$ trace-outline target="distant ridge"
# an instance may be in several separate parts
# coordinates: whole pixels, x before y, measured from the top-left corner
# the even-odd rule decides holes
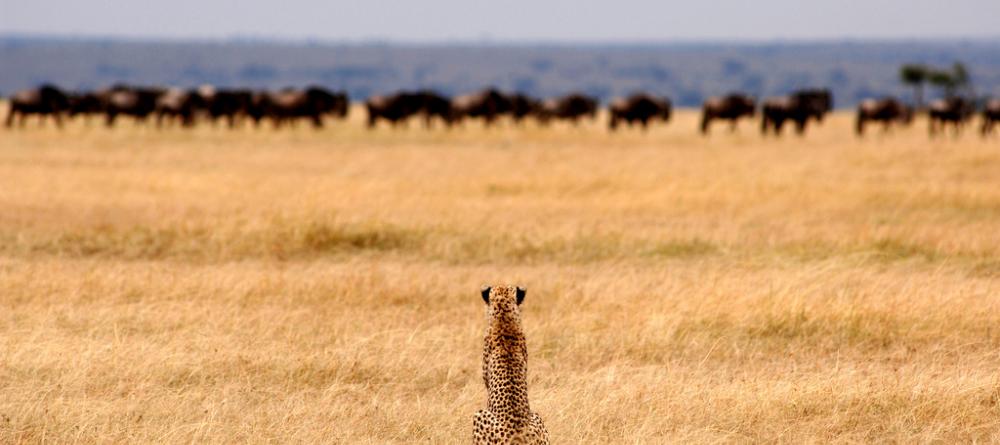
[[[0,34],[0,92],[10,92],[50,81],[69,88],[93,88],[117,82],[186,86],[206,84],[268,88],[313,84],[345,90],[355,99],[400,89],[431,88],[453,96],[491,85],[545,97],[579,90],[606,100],[638,90],[668,95],[680,106],[697,106],[705,97],[739,89],[758,96],[781,94],[795,88],[824,86],[833,89],[837,107],[853,106],[859,99],[889,94],[909,99],[911,92],[897,81],[899,64],[917,62],[946,67],[959,60],[969,66],[978,96],[1000,96],[1000,38],[972,39],[928,39],[813,41],[707,41],[608,43],[513,42],[443,42],[439,43],[295,41],[248,37],[212,40],[171,40]]]

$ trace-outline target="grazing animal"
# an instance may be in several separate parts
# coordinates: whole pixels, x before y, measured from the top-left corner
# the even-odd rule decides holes
[[[460,122],[465,118],[482,118],[487,126],[491,125],[502,115],[510,113],[512,109],[512,104],[510,99],[499,91],[493,88],[490,88],[479,92],[467,95],[457,97],[452,100],[452,107],[456,121]]]
[[[439,118],[449,127],[460,118],[452,100],[432,90],[425,89],[416,91],[401,91],[391,95],[370,97],[365,104],[368,111],[368,127],[373,129],[379,120],[385,120],[395,127],[404,122],[411,117],[420,114],[424,116],[425,127],[430,127],[435,117]]]
[[[572,122],[576,125],[581,117],[588,116],[592,119],[596,118],[598,106],[598,102],[595,98],[579,93],[573,93],[562,97],[548,99],[542,102],[542,106],[537,115],[540,123],[546,124],[552,119],[559,119],[568,120]]]
[[[523,444],[549,444],[547,431],[540,417],[530,409],[527,387],[527,347],[520,316],[520,306],[524,299],[526,292],[524,288],[511,286],[483,287],[481,294],[487,306],[487,329],[484,342],[483,359],[483,378],[488,393],[487,408],[479,411],[474,415],[473,429],[474,443],[478,445]]]
[[[20,117],[19,122],[23,126],[28,115],[39,115],[43,120],[45,116],[51,116],[58,127],[62,125],[61,114],[69,110],[69,98],[66,93],[54,86],[46,84],[35,89],[18,92],[10,97],[10,107],[6,121],[6,126],[11,127],[16,116]]]
[[[871,121],[882,122],[884,130],[888,130],[892,124],[897,123],[904,125],[908,125],[912,122],[913,114],[913,109],[895,98],[889,97],[878,99],[868,99],[863,101],[858,105],[856,123],[856,133],[860,136],[864,134],[865,126],[867,122]]]
[[[522,93],[509,94],[509,98],[511,105],[511,116],[515,123],[519,123],[529,116],[537,114],[541,108],[541,101]]]
[[[104,104],[101,97],[97,94],[92,92],[86,92],[82,93],[69,94],[69,108],[68,112],[71,119],[81,114],[85,122],[89,123],[90,116],[100,114],[104,112]]]
[[[433,120],[436,117],[443,121],[449,128],[453,123],[455,119],[455,113],[450,99],[432,90],[424,89],[409,94],[410,98],[408,100],[413,103],[417,113],[424,114],[425,127],[430,128]]]
[[[711,121],[717,119],[729,120],[731,131],[735,131],[738,120],[743,117],[754,117],[756,105],[754,98],[740,93],[732,93],[722,97],[712,97],[706,100],[703,104],[702,112],[701,131],[704,134],[708,134]]]
[[[221,118],[225,118],[229,128],[234,128],[242,116],[249,116],[258,124],[262,116],[261,109],[253,109],[255,95],[252,91],[245,89],[223,89],[217,90],[212,87],[206,86],[198,89],[198,93],[206,104],[209,119],[213,125]]]
[[[610,117],[609,126],[610,130],[616,130],[621,122],[627,123],[630,127],[637,121],[645,131],[651,120],[658,119],[668,123],[671,117],[672,107],[669,98],[662,98],[642,93],[638,93],[628,97],[614,100],[609,106]]]
[[[368,99],[365,104],[368,112],[368,128],[374,128],[379,120],[385,120],[395,127],[396,126],[410,117],[420,112],[421,106],[419,99],[410,93],[401,92],[392,95],[384,96],[373,96]]]
[[[197,90],[189,90],[187,91],[175,88],[171,88],[157,98],[155,108],[157,126],[160,127],[164,124],[166,118],[168,123],[173,120],[178,120],[183,127],[193,127],[196,114],[206,109],[207,103]]]
[[[982,113],[983,123],[981,131],[984,136],[992,134],[995,124],[1000,121],[1000,99],[994,99],[987,102],[985,105]]]
[[[761,127],[762,134],[767,134],[771,129],[776,135],[780,135],[783,125],[787,120],[796,123],[796,133],[803,134],[810,119],[814,119],[821,123],[826,113],[832,110],[832,94],[827,90],[802,90],[785,97],[770,98],[764,101],[762,108],[763,117]]]
[[[832,92],[828,89],[803,89],[792,94],[798,97],[805,101],[812,101],[819,110],[819,112],[814,116],[817,121],[821,123],[824,119],[825,115],[833,110],[833,99]]]
[[[286,123],[291,123],[300,117],[311,120],[315,128],[321,128],[323,124],[323,118],[327,113],[342,118],[347,115],[348,100],[345,93],[334,93],[320,87],[310,87],[304,90],[287,89],[274,93],[263,93],[252,101],[255,110],[254,117],[257,122],[263,117],[270,117],[278,128]]]
[[[933,136],[946,130],[948,123],[952,125],[956,135],[960,133],[961,129],[974,113],[974,107],[970,101],[960,97],[950,97],[952,98],[941,99],[933,101],[929,106],[928,110],[929,118],[929,133]]]
[[[118,85],[100,93],[104,100],[104,109],[106,117],[106,126],[112,127],[118,115],[123,115],[133,116],[138,122],[145,122],[146,118],[155,111],[157,99],[165,92],[159,88],[137,87]]]

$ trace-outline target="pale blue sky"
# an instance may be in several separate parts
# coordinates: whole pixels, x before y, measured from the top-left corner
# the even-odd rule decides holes
[[[0,0],[0,33],[200,39],[241,37],[349,41],[385,40],[403,42],[491,41],[498,42],[647,42],[709,40],[977,38],[1000,38],[1000,0],[690,0],[681,2],[649,0],[559,0],[555,1],[521,0],[491,1],[453,0],[365,1],[283,0]]]

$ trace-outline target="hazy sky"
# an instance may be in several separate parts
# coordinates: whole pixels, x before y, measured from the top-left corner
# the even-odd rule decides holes
[[[244,37],[362,41],[377,40],[425,42],[429,41],[612,42],[689,40],[709,39],[718,40],[829,39],[969,37],[1000,37],[1000,0],[696,0],[674,1],[644,0],[521,0],[487,1],[459,0],[355,1],[289,0],[0,0],[0,33],[187,38],[217,38]]]

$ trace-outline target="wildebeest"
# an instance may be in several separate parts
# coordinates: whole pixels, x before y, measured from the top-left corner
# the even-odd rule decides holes
[[[791,121],[795,123],[797,133],[803,134],[809,119],[815,119],[820,123],[826,113],[832,109],[832,94],[827,90],[802,90],[785,97],[770,98],[764,101],[762,108],[762,117],[761,132],[766,135],[769,130],[773,130],[775,134],[780,134],[784,121]]]
[[[192,126],[198,113],[207,110],[207,102],[198,90],[184,90],[173,88],[167,90],[157,98],[155,109],[157,116],[157,126],[162,126],[165,119],[177,119],[181,125],[188,127]]]
[[[731,130],[735,130],[738,120],[743,117],[754,117],[756,105],[754,98],[740,93],[732,93],[725,96],[719,97],[712,97],[706,100],[703,104],[702,112],[701,131],[704,135],[708,133],[710,124],[712,120],[717,119],[730,120]]]
[[[983,123],[981,131],[983,135],[988,135],[992,133],[995,124],[1000,121],[1000,99],[994,99],[988,101],[985,105],[982,113]]]
[[[311,119],[315,128],[323,127],[323,117],[328,114],[343,118],[347,114],[348,100],[345,93],[334,93],[320,87],[310,87],[304,90],[288,89],[272,93],[265,93],[255,98],[252,106],[256,109],[255,118],[267,117],[272,119],[277,127],[300,118]]]
[[[452,100],[432,90],[425,89],[417,91],[400,91],[393,95],[373,96],[368,99],[365,104],[368,111],[368,128],[373,128],[379,120],[384,120],[395,126],[405,121],[412,116],[422,114],[425,120],[425,126],[429,127],[435,117],[440,118],[449,128],[458,117],[454,109]]]
[[[73,93],[69,95],[69,116],[72,118],[83,115],[85,122],[89,122],[90,116],[100,114],[104,112],[104,104],[102,98],[97,94],[93,92],[85,92],[81,93]]]
[[[69,110],[69,99],[66,93],[53,85],[45,84],[35,89],[22,91],[16,93],[10,97],[10,107],[6,121],[6,126],[11,127],[16,116],[20,116],[20,124],[24,125],[27,116],[32,114],[37,115],[42,119],[46,116],[51,116],[58,127],[62,125],[61,114]]]
[[[411,96],[407,100],[413,104],[418,113],[423,114],[425,119],[425,126],[430,127],[432,120],[436,117],[442,120],[449,128],[455,120],[455,114],[451,99],[431,90],[425,89],[411,93],[407,93]]]
[[[889,97],[885,97],[880,99],[868,99],[860,102],[857,109],[856,124],[856,132],[859,136],[863,135],[866,123],[870,121],[883,122],[883,129],[887,129],[894,123],[899,123],[904,125],[908,125],[912,122],[913,114],[913,109],[895,98]]]
[[[260,98],[264,93],[256,93],[247,89],[217,89],[206,86],[196,90],[206,105],[208,116],[213,125],[221,118],[225,118],[229,128],[234,128],[238,120],[244,116],[251,116],[257,124],[263,115],[261,109],[252,109],[256,98]]]
[[[952,124],[956,134],[960,133],[961,128],[974,113],[974,107],[971,102],[961,97],[951,97],[932,101],[928,108],[929,120],[929,131],[932,136],[937,134],[940,131],[944,131],[949,123]]]
[[[551,98],[542,102],[541,108],[538,112],[539,121],[546,125],[550,119],[559,119],[570,120],[576,125],[581,117],[588,116],[592,119],[596,118],[598,103],[595,98],[579,93],[572,93],[565,96],[557,98]]]
[[[508,96],[511,105],[510,113],[515,123],[519,123],[529,116],[537,114],[543,103],[539,100],[522,93],[515,93]]]
[[[821,111],[815,117],[817,121],[822,122],[826,114],[833,110],[833,99],[832,92],[828,89],[807,89],[803,90],[800,90],[792,94],[806,100],[813,101]]]
[[[614,131],[622,121],[631,126],[637,121],[645,130],[651,120],[658,119],[669,122],[672,110],[672,105],[669,99],[664,97],[657,97],[643,93],[637,93],[625,98],[619,98],[612,101],[609,105],[609,111],[610,115],[609,128]]]
[[[454,98],[451,104],[455,120],[459,122],[466,118],[482,118],[486,125],[490,125],[499,117],[512,111],[512,104],[509,98],[499,91],[493,88],[490,88],[479,92],[461,96]]]
[[[104,99],[104,108],[107,126],[112,126],[119,115],[131,116],[142,122],[155,111],[157,100],[164,90],[158,88],[117,85],[98,94]]]
[[[348,95],[346,91],[331,91],[319,86],[310,86],[305,91],[306,96],[312,102],[314,109],[322,114],[342,119],[347,117],[350,103]]]
[[[421,102],[419,98],[414,95],[409,93],[400,92],[392,95],[380,95],[369,97],[365,103],[368,113],[368,127],[373,129],[379,120],[384,120],[395,126],[421,111]]]

